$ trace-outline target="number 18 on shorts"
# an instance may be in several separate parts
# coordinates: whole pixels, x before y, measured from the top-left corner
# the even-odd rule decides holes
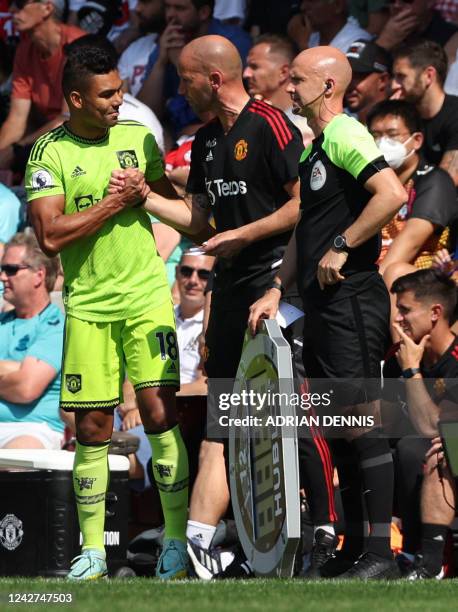
[[[129,379],[137,391],[145,388],[167,386],[179,387],[179,358],[174,316],[172,304],[168,302],[154,309],[134,318],[117,321],[105,322],[84,321],[72,316],[67,316],[65,332],[61,393],[61,407],[65,410],[115,408],[122,400],[122,386],[126,370]]]

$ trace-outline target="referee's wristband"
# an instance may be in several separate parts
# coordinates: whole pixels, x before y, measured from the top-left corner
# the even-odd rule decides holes
[[[275,281],[272,281],[268,287],[266,288],[269,289],[276,289],[280,291],[282,297],[284,296],[285,290],[282,284]]]

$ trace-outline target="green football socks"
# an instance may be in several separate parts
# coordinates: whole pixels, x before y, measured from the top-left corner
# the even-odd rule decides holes
[[[187,451],[178,425],[160,434],[146,433],[152,448],[152,463],[154,476],[160,495],[165,522],[165,538],[186,541],[186,527],[188,508],[188,494],[189,472]]]
[[[109,477],[108,456],[108,449],[110,440],[99,444],[87,445],[76,442],[76,450],[73,471],[73,481],[80,528],[83,539],[83,549],[95,549],[105,552],[104,543],[105,500]]]

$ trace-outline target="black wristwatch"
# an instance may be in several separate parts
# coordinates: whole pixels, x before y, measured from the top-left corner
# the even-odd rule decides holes
[[[421,372],[421,369],[419,368],[408,368],[402,371],[402,377],[406,379],[408,379],[414,377],[416,374]]]
[[[350,247],[348,247],[346,238],[343,234],[339,234],[334,238],[333,242],[333,246],[335,250],[339,251],[343,251],[348,253],[350,251]]]
[[[280,292],[282,297],[284,296],[285,290],[282,284],[275,281],[272,281],[268,287],[266,288],[269,289],[273,289],[271,288],[278,289]]]

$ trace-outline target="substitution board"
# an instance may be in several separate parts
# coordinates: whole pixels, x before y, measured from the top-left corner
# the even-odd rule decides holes
[[[233,392],[251,391],[269,398],[261,405],[254,401],[248,406],[231,406],[231,418],[258,417],[259,426],[232,427],[229,436],[229,448],[231,499],[239,537],[245,553],[257,575],[266,576],[289,577],[293,574],[294,559],[300,536],[299,479],[297,433],[295,426],[287,424],[287,419],[277,417],[295,417],[295,409],[287,400],[294,392],[294,386],[290,347],[283,337],[278,323],[273,320],[264,320],[260,333],[245,342]]]

